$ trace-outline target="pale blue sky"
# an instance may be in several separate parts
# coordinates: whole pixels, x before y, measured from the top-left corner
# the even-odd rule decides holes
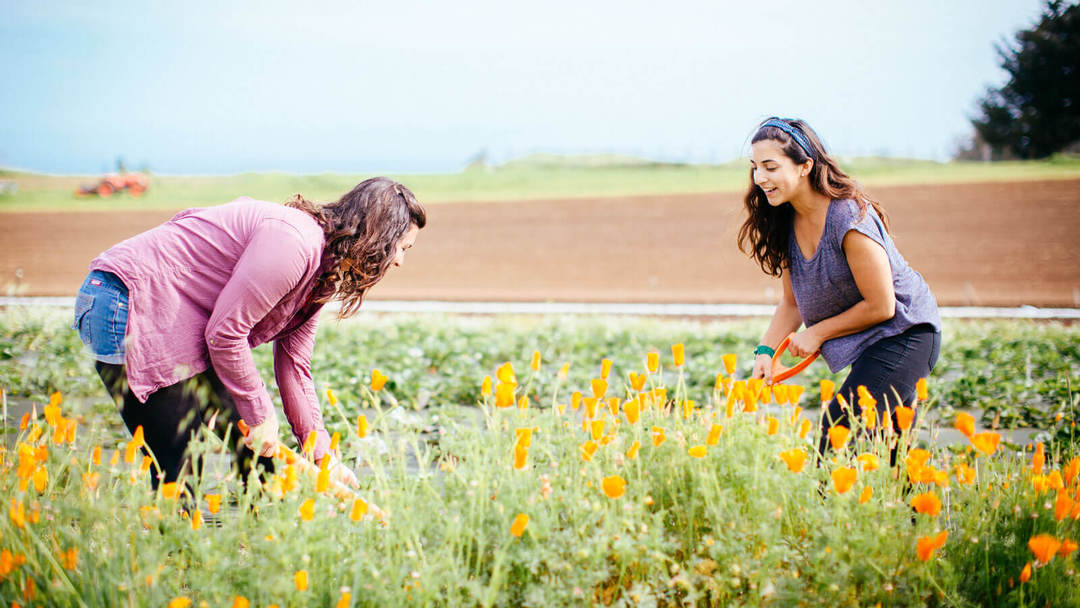
[[[117,156],[162,173],[228,173],[253,170],[318,171],[455,171],[482,149],[495,162],[533,152],[634,154],[661,160],[724,162],[746,154],[748,134],[763,117],[777,114],[808,119],[837,155],[874,154],[945,159],[970,127],[967,119],[984,87],[1004,82],[993,45],[1036,22],[1042,0],[972,0],[701,2],[549,1],[527,4],[492,0],[349,2],[202,2],[43,2],[0,0],[0,165],[66,174],[110,170]]]

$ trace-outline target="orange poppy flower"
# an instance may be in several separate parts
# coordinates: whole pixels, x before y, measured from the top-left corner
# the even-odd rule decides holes
[[[591,380],[591,386],[593,395],[597,400],[603,397],[608,387],[608,383],[602,378],[595,378]]]
[[[800,425],[799,434],[800,439],[805,439],[811,428],[811,422],[805,418]]]
[[[294,575],[294,581],[297,591],[302,592],[306,591],[308,587],[308,574],[306,570],[298,570]]]
[[[683,365],[685,360],[685,351],[683,343],[678,343],[673,345],[672,346],[673,359],[675,367],[679,367]]]
[[[350,509],[350,519],[355,522],[360,521],[368,511],[368,503],[357,497],[353,502]]]
[[[1067,557],[1073,552],[1077,550],[1078,544],[1070,539],[1065,539],[1061,542],[1061,546],[1057,554],[1062,557]]]
[[[357,429],[358,437],[362,438],[367,436],[368,432],[368,421],[365,415],[359,415],[357,421]]]
[[[628,375],[631,386],[634,391],[641,391],[643,388],[648,375],[645,374],[639,374],[635,372],[630,372]]]
[[[916,386],[917,397],[920,401],[924,401],[928,399],[928,386],[926,378],[922,378],[917,381]]]
[[[340,441],[340,433],[336,431],[331,435],[329,450],[336,451],[338,448]]]
[[[617,499],[623,496],[625,492],[626,482],[620,475],[612,475],[614,476],[603,477],[601,485],[604,493],[608,498]]]
[[[796,405],[799,401],[805,389],[802,385],[788,385],[787,392],[788,401],[793,405]]]
[[[618,416],[621,404],[621,398],[614,396],[607,399],[607,404],[610,412],[613,417],[617,417]]]
[[[246,597],[237,595],[238,596],[234,596],[232,608],[250,608],[250,601]]]
[[[831,476],[834,484],[834,488],[838,494],[843,494],[847,492],[853,487],[857,480],[858,475],[855,469],[848,467],[841,467],[831,472]]]
[[[829,379],[822,379],[819,384],[820,388],[821,403],[826,403],[832,400],[835,388],[835,382]]]
[[[1059,491],[1055,502],[1054,515],[1056,521],[1062,521],[1071,511],[1075,502],[1069,497],[1067,492],[1062,490]]]
[[[1064,468],[1064,482],[1066,486],[1071,486],[1074,480],[1080,477],[1080,455],[1071,459]]]
[[[970,439],[974,433],[975,427],[975,419],[969,414],[961,411],[957,416],[954,427]]]
[[[958,482],[964,485],[973,483],[975,479],[975,469],[962,463],[956,465],[955,474]]]
[[[601,364],[600,375],[602,379],[606,380],[610,375],[612,367],[612,360],[605,358],[601,360]]]
[[[96,472],[90,473],[83,473],[82,478],[84,485],[88,490],[92,491],[96,489],[98,485],[100,478],[100,474]]]
[[[807,458],[807,453],[802,449],[796,448],[779,453],[779,457],[783,460],[791,472],[798,473],[803,469]]]
[[[188,608],[192,605],[192,601],[190,598],[179,596],[171,599],[167,604],[168,608]]]
[[[482,381],[481,386],[481,392],[482,396],[487,397],[492,395],[493,388],[493,384],[492,379],[490,375],[486,375]]]
[[[314,516],[314,499],[308,497],[301,505],[298,509],[298,513],[303,521],[311,521]]]
[[[515,402],[515,398],[514,393],[516,384],[505,383],[500,381],[496,388],[495,395],[495,405],[499,408],[504,408],[513,406]]]
[[[517,404],[518,408],[523,410],[528,409],[529,405],[529,401],[528,396],[523,394],[518,400]]]
[[[1050,562],[1058,551],[1062,543],[1052,536],[1047,534],[1040,534],[1030,538],[1028,542],[1028,546],[1038,562],[1045,564]]]
[[[515,429],[515,445],[520,445],[527,448],[531,446],[531,437],[534,430],[530,427],[520,427]]]
[[[193,513],[191,519],[191,526],[194,531],[200,529],[203,523],[203,518],[200,510],[196,509]]]
[[[1036,446],[1035,452],[1032,459],[1032,469],[1034,474],[1038,475],[1042,474],[1045,462],[1045,450],[1043,442],[1039,442]]]
[[[523,470],[527,467],[528,448],[519,443],[514,445],[514,457],[513,466],[515,470]]]
[[[303,454],[311,456],[314,451],[317,440],[317,432],[313,430],[309,432],[304,441],[301,449]]]
[[[515,537],[521,538],[529,522],[529,515],[520,512],[514,519],[510,527],[510,533]]]
[[[576,410],[580,407],[582,399],[582,393],[579,391],[574,391],[571,395],[571,401],[570,405],[573,410]]]
[[[541,354],[538,350],[534,350],[531,360],[530,365],[530,369],[533,371],[539,371],[541,366],[542,359]]]
[[[697,445],[692,447],[688,451],[689,455],[695,458],[702,459],[706,456],[707,452],[707,447],[704,445]]]
[[[744,394],[744,411],[748,413],[753,413],[758,410],[757,403],[757,393],[747,389]]]
[[[588,462],[590,461],[600,445],[595,441],[591,440],[580,444],[579,448],[583,459]]]
[[[766,416],[767,430],[767,435],[775,435],[778,431],[779,426],[779,422],[777,418],[770,416]]]
[[[640,395],[627,401],[624,405],[624,410],[627,420],[631,424],[635,424],[639,421],[640,413]]]
[[[387,376],[377,369],[373,369],[372,372],[370,386],[371,390],[376,391],[376,392],[382,390],[388,380]]]
[[[593,419],[596,415],[598,399],[594,397],[587,397],[583,400],[585,407],[585,413],[587,419]]]
[[[568,361],[562,365],[557,374],[557,378],[560,380],[564,380],[568,377],[570,365]]]
[[[694,410],[696,404],[694,400],[684,400],[682,404],[683,416],[684,420],[691,420]]]
[[[726,373],[730,375],[734,374],[736,368],[737,358],[737,354],[732,354],[731,353],[722,355],[722,361],[725,368]]]
[[[717,445],[721,434],[723,431],[723,426],[718,424],[712,424],[706,439],[706,444],[712,446]]]
[[[990,456],[997,450],[1001,440],[1001,434],[994,432],[984,432],[973,435],[970,440],[975,449],[981,453]]]
[[[1026,583],[1030,580],[1032,571],[1032,565],[1029,561],[1024,567],[1021,572],[1019,576],[1019,581],[1022,583]]]
[[[840,451],[845,446],[850,434],[850,428],[838,425],[830,428],[828,432],[829,441],[835,451]]]
[[[208,511],[212,514],[216,514],[220,509],[221,502],[222,498],[222,494],[207,494],[204,496],[207,501],[208,505]]]
[[[877,411],[875,407],[866,407],[862,409],[861,414],[864,426],[869,430],[874,430],[877,425]]]
[[[662,427],[654,426],[653,425],[652,429],[652,440],[654,447],[658,447],[660,445],[666,440],[665,431]]]
[[[758,399],[761,405],[768,405],[773,399],[772,390],[772,386],[762,386],[758,394]]]
[[[919,559],[924,562],[929,560],[933,555],[936,550],[944,546],[948,536],[948,531],[946,530],[935,535],[920,537],[917,542],[917,554]]]
[[[637,440],[635,440],[626,453],[626,457],[631,460],[633,460],[637,458],[640,448],[640,442]]]
[[[655,352],[649,352],[647,355],[646,364],[647,370],[651,373],[655,373],[658,371],[659,361],[659,354]]]
[[[871,472],[878,469],[880,466],[880,460],[875,454],[865,453],[858,456],[857,461],[861,464],[863,472]]]
[[[510,384],[515,384],[517,383],[515,374],[511,362],[506,362],[499,366],[496,371],[496,377],[501,383]]]
[[[927,492],[915,496],[911,501],[911,505],[918,514],[926,514],[932,516],[936,516],[940,513],[941,507],[941,502],[937,495],[933,492]]]
[[[162,496],[167,499],[176,499],[178,492],[178,487],[176,482],[170,482],[160,485]]]
[[[905,406],[897,406],[895,412],[897,427],[901,432],[905,431],[911,428],[915,413],[913,409]]]
[[[599,420],[594,420],[590,422],[591,436],[593,440],[599,440],[603,433],[605,425],[605,421],[601,419]]]
[[[867,485],[861,493],[859,497],[859,503],[864,504],[872,498],[873,494],[873,489],[871,486]]]
[[[772,395],[778,404],[783,405],[789,403],[789,393],[787,385],[778,384],[771,387]]]

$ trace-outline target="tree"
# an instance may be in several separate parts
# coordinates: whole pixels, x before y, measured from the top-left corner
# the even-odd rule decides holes
[[[1039,158],[1049,156],[1080,140],[1080,5],[1059,0],[1048,0],[1040,20],[1033,28],[1017,33],[1015,42],[996,46],[1002,66],[1009,74],[1009,81],[999,89],[989,89],[979,104],[980,116],[972,120],[977,136],[997,151],[995,156],[1012,155],[1022,158]]]

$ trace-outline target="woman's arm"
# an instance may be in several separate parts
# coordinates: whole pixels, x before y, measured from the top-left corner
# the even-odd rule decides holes
[[[769,325],[762,337],[760,343],[775,349],[784,338],[801,327],[802,319],[795,300],[789,274],[785,272],[782,275],[782,297],[776,309]],[[771,383],[771,358],[767,355],[763,354],[755,357],[755,365],[751,378],[763,378],[767,383]]]
[[[303,445],[309,433],[316,432],[316,440],[313,455],[316,461],[328,452],[330,440],[323,422],[322,415],[310,369],[311,358],[313,354],[318,317],[318,312],[292,332],[274,342],[274,366],[275,378],[281,395],[284,412],[299,446]]]
[[[798,357],[804,357],[818,351],[825,341],[859,332],[892,318],[895,313],[896,300],[893,288],[892,273],[887,253],[881,245],[869,237],[856,230],[849,230],[844,237],[842,246],[857,287],[863,299],[842,313],[825,319],[794,336],[789,346],[790,353]]]

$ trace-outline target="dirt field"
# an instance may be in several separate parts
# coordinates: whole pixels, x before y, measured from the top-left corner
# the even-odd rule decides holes
[[[538,201],[525,203],[465,203],[430,205],[428,223],[402,269],[394,270],[372,293],[372,298],[389,299],[646,302],[771,303],[778,297],[779,282],[766,276],[735,247],[735,235],[743,216],[740,194],[716,194]],[[897,246],[910,263],[927,278],[941,305],[1040,306],[1071,307],[1080,305],[1080,180],[1065,181],[880,188],[872,193],[890,213]],[[25,295],[73,295],[84,276],[90,259],[114,243],[169,219],[169,212],[104,212],[96,213],[0,213],[0,291]]]

